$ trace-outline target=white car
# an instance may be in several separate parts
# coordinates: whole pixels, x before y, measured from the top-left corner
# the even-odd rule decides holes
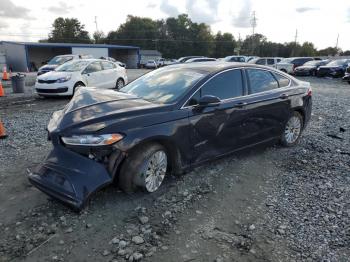
[[[275,63],[276,64],[282,61],[285,58],[277,57],[258,57],[260,58],[255,58],[249,61],[248,63],[262,65],[273,67],[275,67]]]
[[[229,62],[246,62],[248,61],[248,57],[244,56],[228,56],[224,58],[224,61]]]
[[[45,96],[70,96],[74,94],[76,88],[79,87],[88,86],[100,88],[112,88],[121,89],[128,81],[126,71],[126,69],[113,62],[99,59],[82,59],[68,62],[58,67],[53,71],[44,74],[37,77],[35,85],[35,89],[38,95]]]
[[[146,64],[145,63],[145,68],[150,69],[156,69],[158,67],[156,62],[154,61],[156,60],[148,60]]]

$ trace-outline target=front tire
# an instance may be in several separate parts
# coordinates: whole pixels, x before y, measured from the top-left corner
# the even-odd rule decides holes
[[[76,89],[80,87],[84,87],[85,86],[82,82],[78,82],[74,85],[73,89],[72,96],[74,96]]]
[[[137,188],[141,188],[147,192],[152,193],[159,189],[163,181],[168,169],[168,162],[169,164],[168,156],[164,147],[159,144],[146,144],[148,145],[141,146],[132,151],[130,155],[126,159],[122,166],[118,179],[118,185],[123,191],[128,193],[133,192],[137,190]]]
[[[281,137],[281,144],[284,146],[289,147],[293,146],[298,143],[299,140],[302,132],[303,126],[303,118],[300,113],[299,113],[295,111],[288,120],[285,126],[285,128],[283,133]]]
[[[116,89],[119,90],[124,87],[125,84],[123,79],[119,78],[116,83]]]

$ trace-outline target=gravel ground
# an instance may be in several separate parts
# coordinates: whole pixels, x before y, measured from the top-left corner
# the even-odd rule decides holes
[[[333,79],[303,78],[313,84],[313,117],[298,145],[292,148],[282,148],[276,145],[268,145],[241,152],[198,168],[180,177],[169,177],[160,191],[153,194],[136,193],[128,196],[112,185],[98,193],[87,208],[80,214],[75,213],[31,187],[25,177],[26,170],[41,162],[52,146],[46,140],[45,127],[52,112],[66,105],[67,99],[34,100],[21,103],[0,104],[0,115],[10,136],[0,143],[0,261],[218,261],[350,261],[350,86]]]

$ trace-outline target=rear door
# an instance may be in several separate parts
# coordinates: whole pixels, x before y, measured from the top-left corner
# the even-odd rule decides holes
[[[83,75],[88,86],[97,87],[102,87],[105,85],[105,81],[103,77],[102,70],[102,66],[100,62],[98,61],[94,62],[93,62],[86,67],[82,74],[84,74]]]
[[[246,132],[241,141],[245,144],[255,144],[281,135],[283,131],[285,122],[290,115],[291,105],[289,97],[290,95],[288,90],[286,87],[290,85],[291,80],[279,74],[275,74],[267,70],[254,68],[244,69],[247,77],[249,94],[246,101],[246,115],[245,128]],[[276,75],[279,75],[281,79],[277,79]]]
[[[189,112],[191,146],[193,151],[193,157],[192,162],[197,163],[222,155],[240,147],[240,137],[242,134],[242,124],[245,117],[244,109],[240,104],[244,94],[242,71],[239,69],[235,69],[219,73],[204,84],[192,97],[186,106]],[[212,95],[220,98],[221,102],[219,105],[210,107],[198,107],[198,100],[205,95]]]
[[[115,88],[116,86],[117,76],[117,72],[116,72],[114,63],[107,61],[103,61],[102,64],[103,69],[102,73],[104,80],[104,88]]]

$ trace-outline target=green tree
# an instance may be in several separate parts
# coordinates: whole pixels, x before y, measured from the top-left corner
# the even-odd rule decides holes
[[[143,49],[157,49],[157,43],[156,38],[157,40],[159,35],[158,28],[158,23],[150,18],[145,18],[128,15],[126,22],[119,27],[116,31],[109,32],[106,38],[106,42],[112,44],[133,45],[141,47]]]
[[[97,44],[101,44],[105,42],[105,36],[103,32],[104,31],[95,31],[93,34],[94,43]]]
[[[237,44],[232,34],[228,33],[224,33],[223,35],[220,31],[214,36],[215,46],[213,56],[217,58],[224,57],[234,54],[234,50],[237,45]]]
[[[308,42],[304,42],[300,49],[300,51],[299,55],[302,56],[313,56],[317,55],[317,51],[313,44],[314,43]]]
[[[55,42],[82,43],[91,43],[91,40],[88,32],[84,30],[85,26],[80,23],[77,19],[73,18],[66,18],[58,17],[60,18],[56,18],[52,25],[53,29],[49,35],[48,42]]]
[[[328,47],[324,49],[318,51],[318,55],[323,56],[334,56],[340,53],[342,51],[338,48],[332,47]]]

